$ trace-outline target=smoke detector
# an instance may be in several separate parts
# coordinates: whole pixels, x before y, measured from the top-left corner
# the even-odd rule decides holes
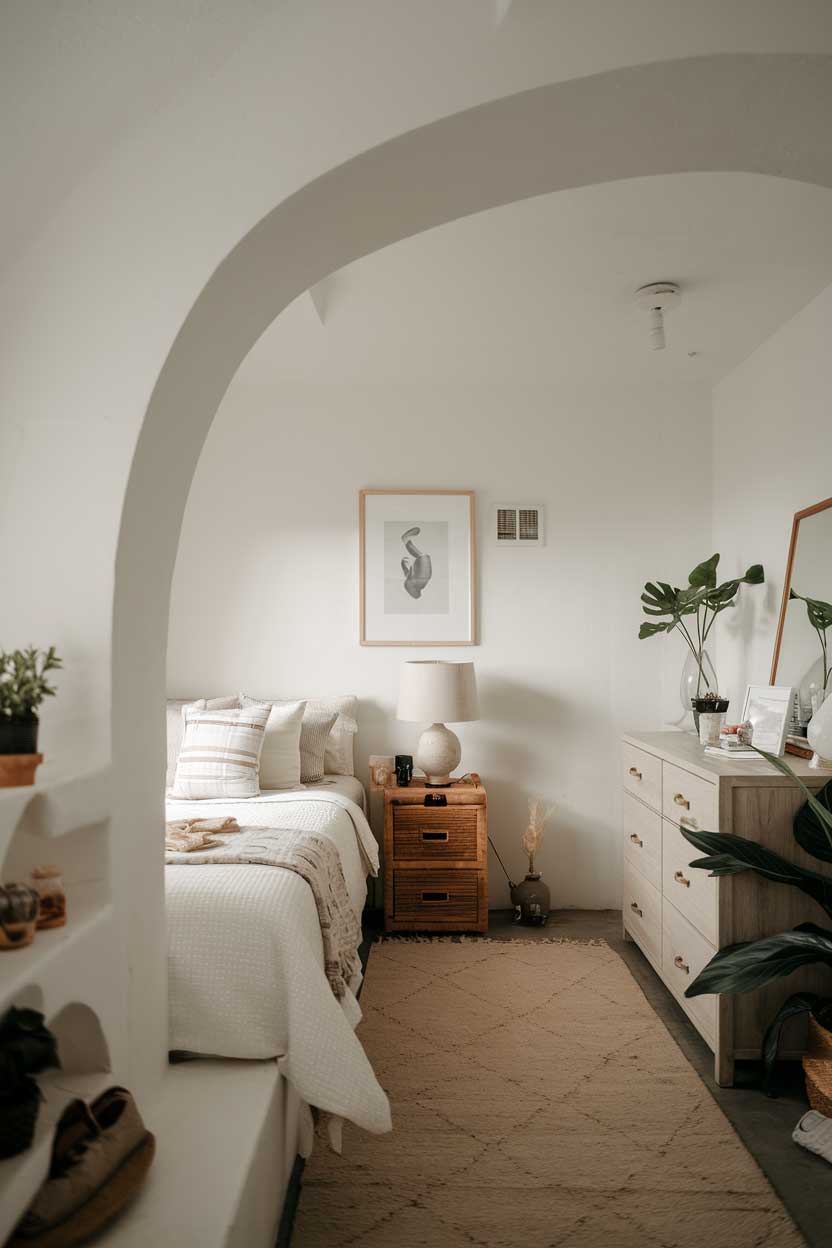
[[[661,350],[665,348],[664,313],[677,307],[682,299],[679,285],[674,282],[664,281],[648,284],[638,289],[635,294],[636,301],[650,316],[649,333],[649,345],[652,350]]]

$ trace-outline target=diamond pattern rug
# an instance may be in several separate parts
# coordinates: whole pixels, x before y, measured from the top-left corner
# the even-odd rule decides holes
[[[347,1124],[340,1158],[320,1143],[306,1168],[293,1248],[524,1248],[799,1248],[804,1242],[770,1185],[613,950],[603,942],[440,940],[385,940],[373,946],[361,1002],[365,1017],[358,1033],[393,1106],[393,1135],[369,1136]]]

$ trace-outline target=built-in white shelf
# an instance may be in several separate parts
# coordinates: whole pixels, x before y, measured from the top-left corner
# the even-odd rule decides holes
[[[276,1239],[277,1199],[257,1200],[249,1185],[258,1167],[273,1175],[274,1194],[284,1189],[287,1169],[294,1161],[278,1137],[284,1127],[282,1098],[286,1088],[274,1061],[199,1060],[169,1067],[155,1104],[140,1107],[146,1124],[156,1137],[156,1156],[144,1186],[135,1201],[99,1240],[109,1248],[145,1248],[154,1244],[190,1248],[269,1248]],[[265,1179],[255,1184],[255,1190],[270,1193]]]
[[[30,1148],[14,1157],[0,1161],[0,1243],[4,1243],[27,1208],[48,1172],[55,1126],[67,1104],[76,1097],[92,1099],[112,1083],[112,1076],[108,1073],[74,1076],[62,1071],[49,1071],[37,1078],[45,1099],[38,1116],[34,1142]]]
[[[33,943],[25,948],[0,952],[0,1015],[13,1003],[27,987],[36,985],[42,995],[44,1012],[50,1017],[69,1000],[84,1000],[82,996],[73,996],[67,989],[75,980],[88,978],[90,969],[104,964],[113,942],[113,909],[106,884],[100,880],[67,887],[67,923],[63,927],[36,932]]]
[[[111,766],[107,764],[67,776],[48,778],[26,787],[0,788],[0,864],[13,838],[17,833],[47,838],[58,838],[107,819],[111,812]]]

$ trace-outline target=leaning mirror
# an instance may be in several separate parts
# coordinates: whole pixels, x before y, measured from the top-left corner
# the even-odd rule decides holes
[[[827,694],[832,694],[832,497],[797,513],[794,518],[771,674],[771,684],[792,685],[798,692],[798,723],[794,727],[802,733]]]

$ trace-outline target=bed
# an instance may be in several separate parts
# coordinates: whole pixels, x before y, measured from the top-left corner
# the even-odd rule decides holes
[[[171,1051],[230,1058],[277,1059],[279,1070],[302,1101],[377,1133],[391,1128],[389,1104],[353,1031],[361,1016],[356,994],[361,981],[358,971],[343,1000],[335,998],[325,975],[320,925],[311,889],[298,875],[271,865],[167,865],[166,884]],[[365,900],[368,863],[377,869],[378,849],[366,819],[363,787],[354,777],[328,776],[320,784],[270,792],[248,799],[166,800],[167,820],[231,815],[243,826],[302,829],[331,839],[338,848],[350,901],[359,915]]]

